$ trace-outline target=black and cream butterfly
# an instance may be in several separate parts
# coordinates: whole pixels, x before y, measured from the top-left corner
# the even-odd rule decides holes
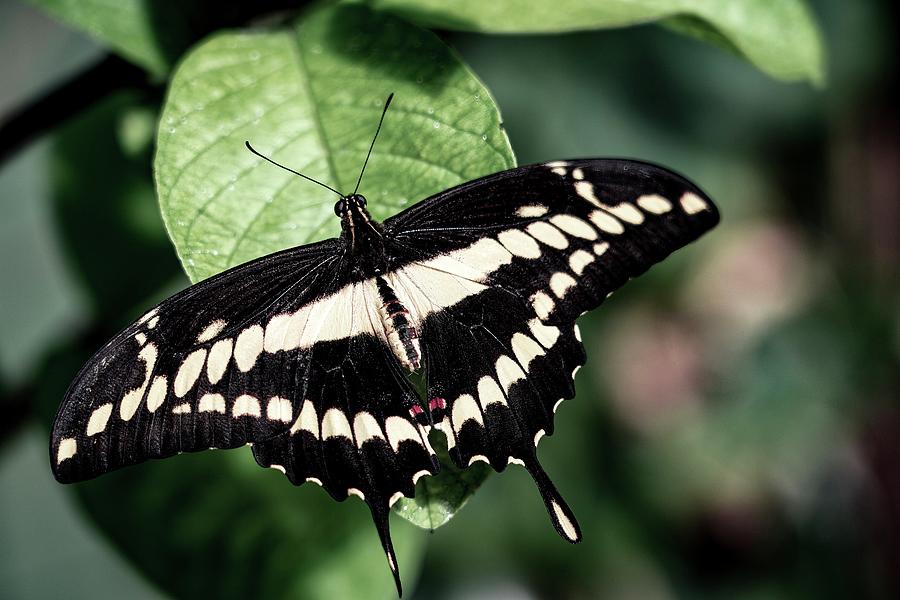
[[[399,591],[400,580],[388,528],[389,509],[400,498],[414,496],[416,481],[440,470],[428,438],[432,427],[444,432],[453,461],[462,468],[482,460],[501,472],[510,463],[522,465],[533,476],[555,529],[570,543],[582,538],[574,515],[538,462],[535,448],[543,436],[552,434],[554,413],[562,400],[574,397],[573,377],[586,358],[575,319],[601,304],[618,287],[713,227],[719,216],[711,200],[693,184],[664,168],[628,160],[578,159],[523,166],[466,183],[433,196],[380,223],[371,219],[361,194],[342,195],[334,208],[343,228],[340,237],[282,251],[245,263],[190,287],[154,307],[102,348],[81,370],[70,387],[55,420],[50,449],[53,472],[60,482],[75,482],[148,459],[213,448],[236,448],[250,443],[258,464],[282,471],[294,485],[314,481],[339,501],[355,494],[369,506]],[[407,376],[412,371],[424,372],[426,396],[421,398]]]

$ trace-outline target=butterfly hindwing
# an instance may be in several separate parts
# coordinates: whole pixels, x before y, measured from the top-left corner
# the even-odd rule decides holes
[[[210,448],[232,448],[276,435],[291,426],[297,413],[293,397],[297,379],[302,379],[308,357],[304,347],[274,354],[264,351],[266,316],[299,306],[342,283],[332,243],[324,243],[267,256],[226,272],[187,289],[153,308],[94,355],[72,382],[55,420],[51,443],[51,462],[56,478],[63,482],[83,480],[143,460]]]
[[[392,571],[399,577],[388,528],[389,507],[401,497],[414,497],[415,482],[422,476],[436,473],[439,466],[427,438],[427,432],[414,416],[420,411],[419,396],[382,341],[372,336],[361,335],[348,339],[317,344],[311,349],[309,371],[298,394],[303,398],[301,410],[289,431],[254,446],[253,452],[260,465],[283,471],[294,485],[310,482],[323,486],[336,500],[343,500],[352,494],[362,498],[370,507]]]

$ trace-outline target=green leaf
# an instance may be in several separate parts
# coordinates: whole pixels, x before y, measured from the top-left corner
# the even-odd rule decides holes
[[[437,434],[432,436],[430,441],[441,462],[441,471],[435,476],[422,478],[417,482],[415,498],[403,498],[394,507],[395,512],[415,525],[424,529],[434,530],[448,522],[464,505],[491,472],[490,466],[480,461],[465,469],[461,469],[454,464],[447,453],[447,441],[443,435]]]
[[[424,26],[490,33],[551,33],[627,26],[661,20],[673,29],[732,49],[769,75],[782,80],[808,80],[820,86],[824,80],[824,61],[821,37],[814,19],[803,0],[732,0],[728,2],[721,0],[562,0],[535,2],[528,0],[496,0],[492,2],[465,0],[450,2],[443,0],[373,0],[372,5],[398,13]]]
[[[359,190],[367,196],[371,213],[380,220],[430,195],[470,179],[511,167],[516,164],[496,107],[487,90],[451,50],[430,33],[398,19],[358,6],[337,6],[314,12],[291,30],[222,33],[192,51],[176,71],[161,118],[155,167],[162,213],[184,268],[194,281],[271,252],[337,235],[340,223],[332,211],[336,198],[331,192],[266,163],[243,148],[246,139],[275,159],[348,194],[354,187],[388,92],[396,93]],[[421,496],[398,512],[415,524],[432,529],[448,521],[485,477],[477,468],[470,473],[451,470],[438,478],[419,481]]]
[[[339,221],[332,212],[336,198],[331,192],[268,164],[244,149],[244,139],[276,160],[346,193],[353,191],[387,94],[396,93],[360,188],[375,218],[382,219],[413,203],[456,184],[514,166],[514,158],[495,105],[487,90],[458,57],[432,34],[390,16],[373,13],[361,6],[340,6],[317,11],[289,30],[219,33],[188,54],[175,73],[161,117],[155,166],[157,189],[165,223],[189,277],[195,282],[229,267],[284,248],[316,241],[339,233]]]

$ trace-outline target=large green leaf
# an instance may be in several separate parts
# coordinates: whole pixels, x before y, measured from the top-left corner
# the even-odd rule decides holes
[[[819,31],[803,0],[619,0],[496,0],[492,2],[465,0],[450,2],[443,0],[373,0],[373,6],[396,12],[424,26],[492,33],[550,33],[626,26],[662,20],[674,29],[731,48],[771,76],[787,80],[807,79],[818,84],[824,80],[823,51]]]
[[[261,32],[233,32],[216,35],[191,52],[176,71],[161,118],[155,167],[158,192],[165,223],[187,272],[194,282],[234,265],[283,248],[316,241],[339,233],[339,222],[332,211],[336,198],[331,192],[281,170],[250,154],[243,146],[246,139],[273,158],[347,193],[352,191],[388,92],[397,93],[359,191],[368,197],[371,212],[380,220],[427,196],[464,181],[513,166],[514,159],[496,107],[487,90],[452,51],[431,34],[392,17],[357,6],[343,6],[316,11],[293,29]]]
[[[387,93],[396,93],[361,186],[373,215],[381,220],[411,203],[466,180],[514,166],[514,159],[497,109],[487,90],[456,56],[432,34],[393,17],[358,6],[340,6],[317,11],[290,30],[222,33],[190,53],[175,74],[161,119],[155,174],[163,215],[177,251],[190,277],[195,281],[264,254],[338,234],[339,222],[332,211],[336,197],[325,189],[280,170],[249,153],[242,144],[246,138],[278,160],[347,193],[353,190]],[[485,475],[449,470],[433,483],[420,482],[421,497],[397,512],[421,527],[432,529],[447,521],[473,492]]]

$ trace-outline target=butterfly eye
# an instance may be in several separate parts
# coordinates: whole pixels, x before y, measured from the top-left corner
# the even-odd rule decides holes
[[[346,200],[342,199],[335,204],[334,211],[337,216],[341,216],[345,209],[345,201]]]
[[[367,203],[367,201],[364,196],[359,195],[361,196],[357,196],[357,200],[360,207],[366,207]]]

